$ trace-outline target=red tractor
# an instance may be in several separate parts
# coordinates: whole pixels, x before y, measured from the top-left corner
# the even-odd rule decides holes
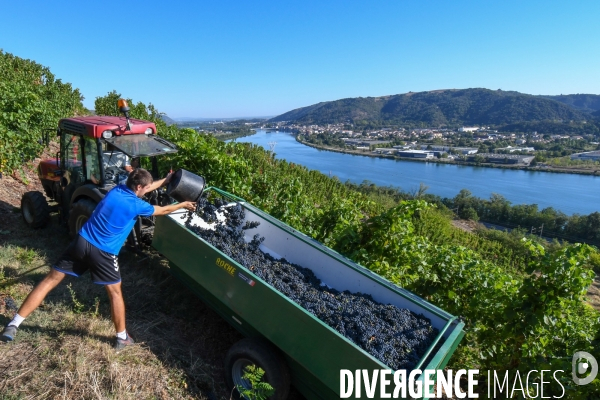
[[[59,211],[61,222],[68,223],[70,235],[75,236],[91,215],[97,204],[110,190],[127,179],[128,165],[139,161],[143,156],[155,180],[159,175],[156,156],[177,152],[177,146],[158,136],[155,123],[147,121],[129,118],[129,109],[125,100],[120,99],[119,108],[125,117],[96,116],[68,118],[60,119],[57,134],[60,138],[60,149],[55,158],[42,160],[38,167],[38,174],[47,197],[57,204],[50,206],[44,195],[38,191],[32,191],[24,194],[21,201],[21,209],[24,220],[32,228],[42,228],[49,222],[50,212]],[[140,217],[128,239],[128,244],[138,248],[139,243],[151,241],[154,223],[153,219]],[[161,189],[146,195],[144,199],[154,205],[167,205],[170,200],[165,190]]]

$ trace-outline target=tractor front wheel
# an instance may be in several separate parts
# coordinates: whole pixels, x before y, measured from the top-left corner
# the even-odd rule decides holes
[[[21,212],[24,220],[29,227],[37,229],[45,227],[48,223],[50,219],[49,205],[44,195],[38,191],[30,191],[32,192],[27,192],[22,196],[21,203]]]
[[[96,203],[90,199],[82,199],[74,203],[69,216],[69,229],[71,237],[75,237],[79,232],[84,224],[90,218],[96,207]]]

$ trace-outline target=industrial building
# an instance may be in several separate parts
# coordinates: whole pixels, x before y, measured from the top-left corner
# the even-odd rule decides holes
[[[434,157],[434,153],[430,151],[416,150],[400,150],[402,151],[397,151],[396,154],[400,157],[414,158],[427,159],[432,158]]]
[[[499,148],[495,149],[496,152],[503,151],[508,151],[509,153],[518,152],[531,152],[535,151],[535,148],[533,147],[517,147],[509,146],[505,148]]]
[[[600,161],[600,151],[588,151],[590,152],[585,152],[573,154],[571,155],[571,159],[574,160],[583,160],[596,161]]]
[[[475,154],[478,152],[478,148],[460,147],[453,147],[450,149],[454,151],[464,155],[470,155]]]

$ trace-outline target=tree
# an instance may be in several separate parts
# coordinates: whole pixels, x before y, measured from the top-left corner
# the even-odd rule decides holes
[[[461,218],[470,220],[477,221],[479,220],[479,216],[474,208],[469,206],[469,207],[463,209],[459,211],[459,215]]]
[[[487,160],[484,157],[478,154],[474,157],[474,161],[476,164],[480,164],[485,162]]]
[[[430,187],[421,182],[418,189],[413,190],[411,194],[411,198],[416,199],[422,198],[425,194],[425,193],[428,189]]]

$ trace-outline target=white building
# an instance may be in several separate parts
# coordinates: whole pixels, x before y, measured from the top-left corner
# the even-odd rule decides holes
[[[507,151],[510,153],[517,151],[524,152],[531,152],[535,151],[535,148],[531,147],[515,147],[509,146],[505,148],[499,148],[495,150],[498,151]]]
[[[460,132],[472,132],[476,131],[480,129],[479,127],[462,127],[457,130]]]
[[[453,147],[452,150],[453,150],[460,153],[464,155],[470,155],[475,154],[478,152],[478,148],[459,147]]]

